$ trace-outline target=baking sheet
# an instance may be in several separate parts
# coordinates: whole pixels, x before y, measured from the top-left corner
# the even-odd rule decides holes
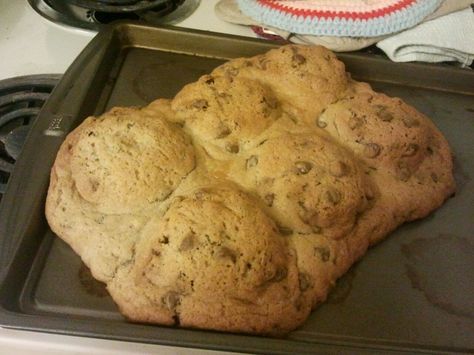
[[[143,105],[158,97],[171,97],[183,86],[230,58],[264,52],[276,45],[262,41],[203,32],[120,24],[101,32],[82,53],[65,75],[41,113],[19,159],[0,210],[0,326],[163,344],[259,353],[298,353],[313,352],[362,353],[374,351],[465,352],[474,351],[474,207],[474,190],[471,178],[474,172],[474,75],[471,71],[442,66],[391,63],[383,59],[353,54],[340,56],[355,78],[371,82],[376,90],[402,98],[432,118],[451,144],[455,155],[455,174],[458,187],[457,194],[426,219],[404,225],[375,247],[340,280],[325,304],[321,305],[299,329],[280,339],[126,323],[101,284],[93,280],[80,260],[67,245],[53,235],[46,223],[43,210],[50,168],[64,136],[90,114],[98,114],[113,106]]]

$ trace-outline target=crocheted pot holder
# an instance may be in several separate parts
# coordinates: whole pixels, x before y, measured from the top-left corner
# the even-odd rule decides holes
[[[326,36],[372,37],[384,35],[400,31],[414,26],[422,21],[427,16],[437,9],[444,0],[299,0],[237,0],[240,9],[244,14],[265,25],[282,29],[293,33]]]

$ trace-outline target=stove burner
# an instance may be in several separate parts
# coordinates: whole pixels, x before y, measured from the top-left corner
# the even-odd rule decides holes
[[[44,103],[62,75],[56,74],[49,75],[35,75],[12,78],[0,81],[0,200],[6,189],[6,184],[15,162],[18,157],[31,125],[34,121]]]
[[[98,31],[104,25],[117,20],[136,20],[155,25],[169,24],[175,24],[180,22],[192,14],[199,5],[201,0],[28,0],[31,6],[42,16],[56,23],[66,24],[66,25]]]
[[[98,1],[90,0],[63,0],[64,2],[69,3],[73,5],[92,10],[108,12],[131,12],[144,10],[148,10],[166,3],[172,4],[177,2],[166,0],[143,0],[139,1],[127,0],[96,0]]]

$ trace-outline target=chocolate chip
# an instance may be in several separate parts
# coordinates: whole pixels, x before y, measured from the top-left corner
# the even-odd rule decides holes
[[[278,225],[278,230],[281,235],[286,236],[293,234],[293,230],[289,228],[284,226]]]
[[[225,92],[219,92],[217,95],[218,99],[221,99],[222,99],[225,104],[229,104],[231,99],[232,99],[232,95],[229,94]],[[218,100],[220,101],[222,100]]]
[[[194,233],[190,233],[185,237],[184,237],[178,249],[181,252],[187,251],[193,249],[196,243],[196,238]]]
[[[330,257],[330,250],[326,247],[314,247],[314,251],[315,255],[319,255],[320,259],[324,262],[325,262],[329,261]]]
[[[205,80],[205,83],[209,85],[214,84],[214,82],[215,82],[213,77],[211,76],[209,76],[209,78]]]
[[[383,121],[385,122],[389,122],[393,120],[393,116],[388,110],[388,106],[378,105],[376,106],[379,110],[377,113],[378,117]]]
[[[307,174],[312,168],[312,164],[309,162],[303,161],[299,161],[295,163],[296,174],[301,175]]]
[[[411,176],[411,172],[408,166],[405,162],[401,161],[399,161],[397,165],[397,177],[402,181],[406,182]]]
[[[300,200],[299,202],[298,200],[298,205],[304,210],[302,211],[307,211],[307,209],[305,205],[305,202]],[[307,185],[306,183],[305,185]]]
[[[302,221],[306,224],[310,226],[313,233],[320,233],[322,229],[321,228],[318,224],[319,219],[317,213],[310,211],[304,206],[304,203],[300,203],[299,201],[299,205],[303,208],[298,213],[298,215]]]
[[[318,117],[316,121],[316,125],[320,128],[324,128],[327,127],[327,122],[324,121],[321,117],[322,116]]]
[[[431,180],[432,178],[433,182],[438,183],[439,180],[437,174],[433,173],[431,173]]]
[[[299,276],[299,287],[302,292],[303,292],[310,288],[311,286],[310,276],[306,273],[302,272],[300,272],[298,276]]]
[[[337,190],[331,188],[327,190],[325,195],[327,200],[334,205],[338,205],[342,198],[341,193]]]
[[[215,254],[218,258],[227,259],[229,259],[233,262],[231,263],[235,263],[237,258],[237,253],[233,250],[227,247],[223,246],[222,246],[218,248]]]
[[[287,268],[283,266],[277,266],[276,269],[271,269],[267,268],[263,277],[263,282],[259,285],[264,288],[268,287],[270,283],[277,282],[279,282],[286,278],[288,273]]]
[[[239,145],[234,143],[230,143],[226,145],[225,149],[229,152],[235,154],[239,152]]]
[[[208,107],[208,101],[204,99],[200,99],[193,101],[192,106],[194,108],[196,108],[202,110],[206,110]]]
[[[419,126],[420,122],[412,117],[406,116],[402,118],[402,120],[404,124],[407,128],[410,128]]]
[[[371,187],[367,187],[365,191],[365,195],[366,199],[370,201],[371,199],[372,201],[375,196],[373,189]]]
[[[194,195],[197,200],[201,200],[203,199],[205,195],[205,191],[201,190],[197,190],[199,191],[196,191]]]
[[[247,169],[254,167],[258,164],[258,157],[255,155],[251,155],[246,161],[246,165]]]
[[[275,195],[276,194],[271,193],[269,194],[268,194],[264,196],[264,200],[267,205],[267,206],[272,207],[274,201]]]
[[[279,266],[275,272],[274,276],[271,279],[271,281],[276,282],[278,282],[282,280],[287,277],[288,272],[286,267],[282,266]]]
[[[349,128],[352,130],[353,130],[362,126],[363,122],[361,118],[355,115],[355,113],[352,114],[354,115],[350,117],[348,123]]]
[[[287,112],[286,111],[287,116],[293,123],[298,124],[298,118],[291,113]]]
[[[278,102],[276,98],[272,97],[265,97],[265,95],[262,99],[262,103],[265,103],[268,107],[272,109],[276,109],[278,106]]]
[[[100,185],[100,183],[96,180],[89,180],[89,181],[91,188],[92,191],[95,192],[97,191]]]
[[[404,154],[403,152],[402,157],[410,157],[415,155],[419,149],[419,147],[417,144],[411,143],[406,147]]]
[[[239,72],[239,69],[234,67],[231,67],[227,69],[227,73],[232,76],[236,76]]]
[[[329,168],[329,170],[330,174],[336,177],[340,177],[344,176],[348,174],[349,167],[343,162],[339,161],[335,161],[337,162],[332,162]]]
[[[181,299],[181,295],[178,293],[174,291],[168,291],[163,297],[162,295],[161,301],[166,307],[168,309],[173,312],[180,303]]]
[[[367,143],[365,145],[363,154],[368,158],[374,158],[378,156],[380,154],[381,148],[378,144],[374,143]]]
[[[219,132],[215,138],[217,139],[221,139],[226,137],[231,134],[231,130],[227,127],[223,127],[220,132]]]
[[[293,67],[301,65],[305,63],[306,62],[306,58],[302,55],[297,53],[292,56]]]

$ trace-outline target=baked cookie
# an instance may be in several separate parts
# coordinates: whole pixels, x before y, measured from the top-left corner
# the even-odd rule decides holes
[[[282,114],[279,104],[272,91],[258,81],[247,78],[205,75],[194,83],[189,84],[182,89],[172,101],[171,107],[175,114],[175,119],[182,123],[184,127],[213,157],[226,159],[228,154],[236,154],[246,149],[254,139],[272,124]]]
[[[331,287],[370,247],[404,222],[427,216],[455,191],[451,151],[445,139],[429,119],[399,99],[374,92],[370,85],[352,80],[334,54],[323,47],[288,45],[251,58],[237,58],[224,64],[185,87],[171,100],[159,99],[142,108],[115,108],[101,116],[88,118],[66,138],[58,153],[52,172],[46,204],[46,215],[52,230],[78,253],[97,279],[103,281],[122,313],[133,321],[247,333],[281,335],[299,326],[316,306],[325,300]]]
[[[197,189],[187,196],[175,196],[164,216],[151,219],[142,231],[133,266],[121,277],[115,279],[108,287],[114,299],[118,300],[122,311],[130,319],[151,322],[234,331],[245,331],[283,333],[293,328],[295,319],[305,319],[311,308],[308,298],[301,298],[299,286],[299,276],[295,255],[288,245],[287,239],[279,233],[273,220],[264,213],[256,200],[245,193],[228,185]],[[124,287],[123,278],[135,281]],[[146,303],[149,307],[141,307]]]
[[[115,108],[101,116],[88,118],[81,125],[77,134],[77,141],[71,145],[70,168],[78,193],[87,201],[95,205],[98,210],[107,213],[123,213],[138,212],[156,202],[164,200],[177,186],[182,178],[186,176],[194,167],[194,151],[189,139],[179,128],[159,116],[152,116],[144,110],[129,108]]]
[[[257,80],[271,89],[278,100],[281,107],[287,112],[303,123],[313,122],[316,117],[322,112],[327,105],[336,101],[343,96],[348,88],[348,79],[344,65],[332,52],[321,46],[299,46],[293,45],[271,50],[264,54],[248,59],[242,58],[230,61],[215,69],[211,75],[216,76],[226,76],[232,79],[242,77]]]
[[[68,136],[58,152],[56,161],[51,173],[51,180],[46,205],[46,216],[53,231],[69,243],[91,269],[94,276],[103,282],[112,278],[118,266],[131,258],[138,232],[148,218],[149,210],[154,208],[173,191],[184,177],[194,168],[194,148],[186,134],[159,115],[149,115],[143,110],[135,108],[115,108],[102,116],[88,118]]]
[[[391,211],[392,219],[396,220],[396,224],[424,217],[437,207],[441,205],[446,197],[453,192],[454,184],[451,152],[446,141],[428,118],[398,98],[391,98],[383,94],[365,90],[356,90],[354,95],[346,97],[331,105],[316,119],[315,125],[328,132],[339,143],[348,148],[365,163],[366,174],[371,176],[378,187],[384,192],[378,201]]]
[[[234,164],[232,171],[234,179],[243,183],[245,187],[258,194],[267,206],[270,214],[277,220],[280,228],[286,234],[298,233],[303,234],[317,233],[336,239],[345,237],[355,224],[358,216],[369,207],[372,192],[369,181],[363,171],[350,152],[332,142],[330,138],[308,128],[305,133],[283,133],[279,136],[263,140],[256,148],[250,151]]]

